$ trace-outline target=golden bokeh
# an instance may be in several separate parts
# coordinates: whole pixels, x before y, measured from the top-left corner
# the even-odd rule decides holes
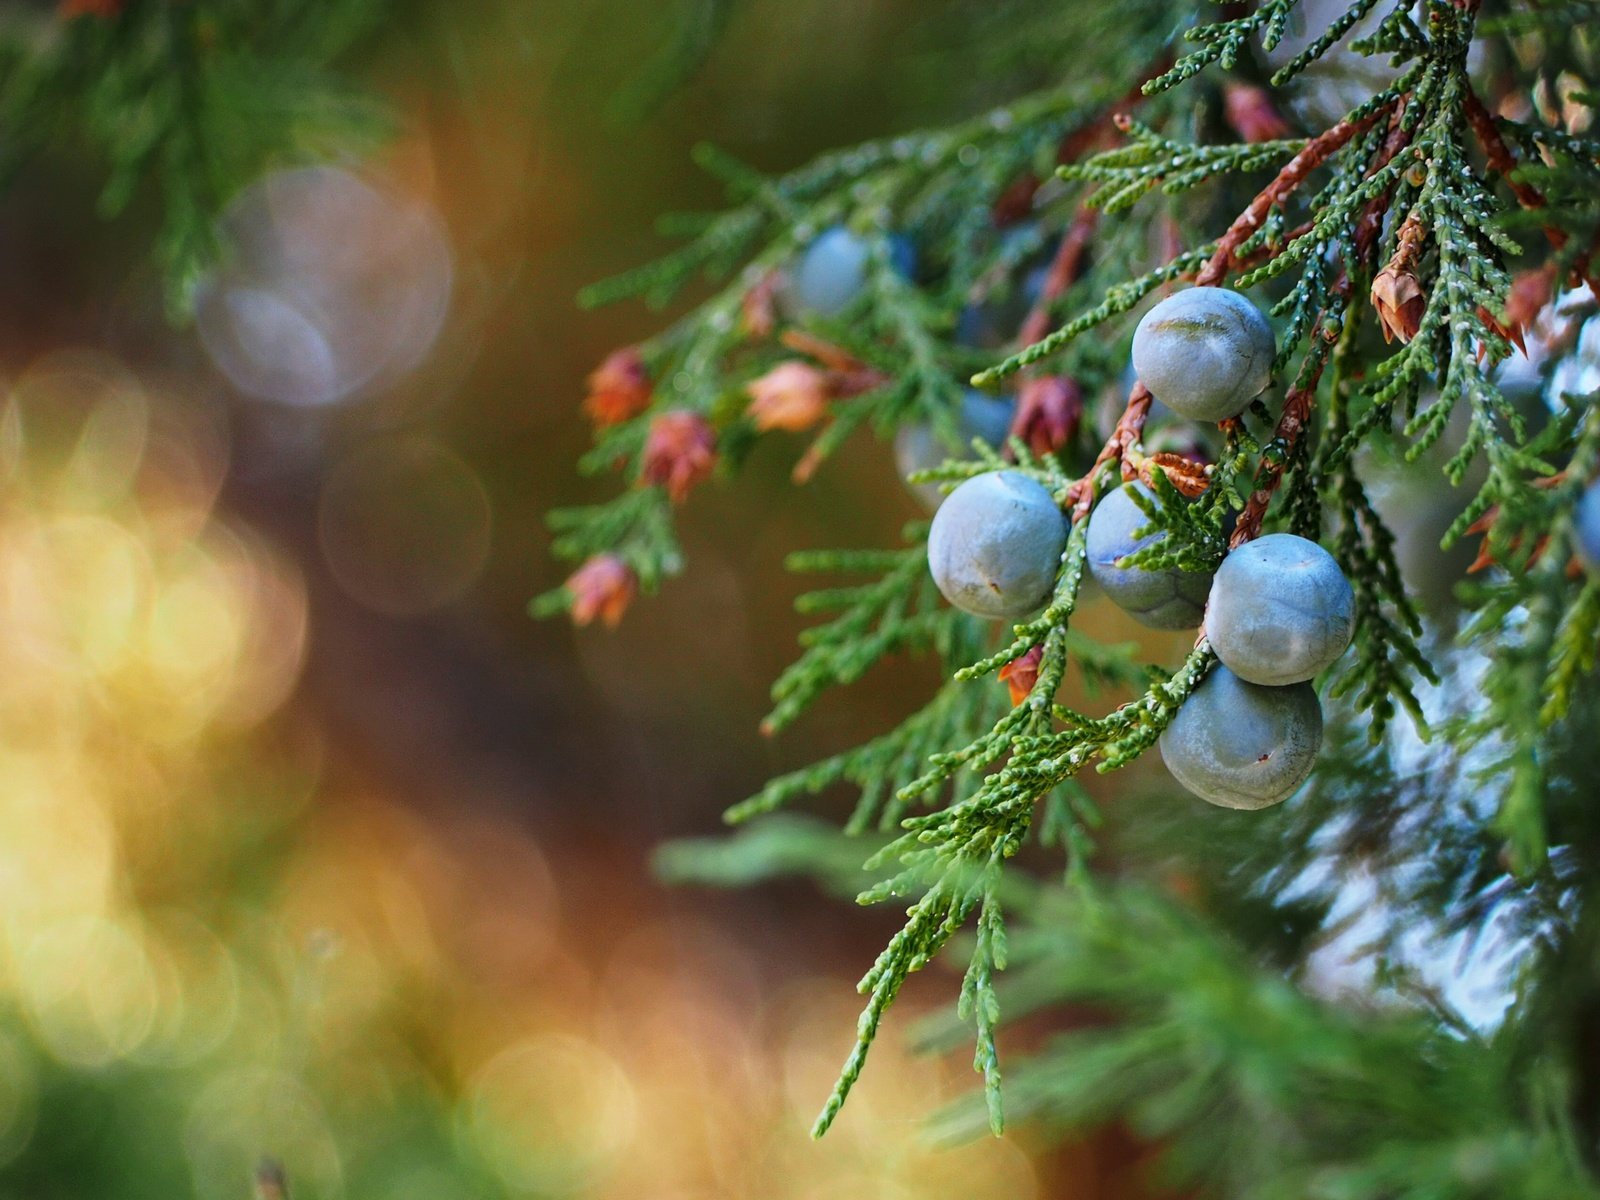
[[[0,407],[0,823],[0,1025],[0,1162],[24,1156],[60,1080],[139,1079],[128,1122],[165,1114],[183,1151],[182,1184],[201,1197],[237,1197],[260,1159],[281,1161],[299,1196],[446,1200],[453,1196],[876,1198],[1037,1196],[1035,1166],[1009,1141],[936,1152],[921,1140],[918,1117],[969,1083],[962,1066],[910,1056],[886,1036],[847,1114],[824,1144],[810,1142],[806,1126],[842,1059],[858,1000],[846,978],[807,975],[777,989],[762,981],[752,949],[715,923],[666,908],[636,879],[595,904],[570,893],[583,861],[566,854],[559,872],[522,823],[490,804],[454,803],[427,817],[345,771],[324,773],[324,740],[311,712],[289,704],[311,637],[306,587],[286,555],[213,505],[228,446],[191,406],[104,357],[58,354],[21,374]],[[423,596],[385,591],[397,565],[362,542],[366,525],[406,519],[365,504],[369,472],[438,481],[467,538],[488,536],[488,505],[471,471],[433,444],[400,439],[358,463],[324,503],[324,544],[341,582],[374,606],[411,611],[458,592],[483,564],[479,543]]]

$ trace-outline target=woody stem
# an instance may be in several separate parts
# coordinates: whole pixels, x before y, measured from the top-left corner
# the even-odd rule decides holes
[[[1196,286],[1219,286],[1231,268],[1239,246],[1260,228],[1272,208],[1282,204],[1304,181],[1309,174],[1350,141],[1368,130],[1397,105],[1397,99],[1354,121],[1346,118],[1309,142],[1252,201],[1222,236],[1213,255],[1195,276]]]

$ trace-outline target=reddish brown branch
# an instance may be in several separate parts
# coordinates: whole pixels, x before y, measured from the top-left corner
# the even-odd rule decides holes
[[[1390,112],[1398,101],[1394,101],[1357,121],[1343,120],[1309,142],[1254,199],[1223,235],[1213,256],[1195,276],[1196,286],[1218,286],[1232,267],[1239,246],[1260,228],[1271,209],[1284,203],[1314,169],[1320,166],[1334,153],[1356,137],[1364,133]]]
[[[1083,206],[1077,212],[1062,238],[1046,274],[1040,294],[1020,328],[1018,340],[1021,346],[1031,345],[1043,338],[1049,331],[1051,305],[1068,289],[1077,278],[1098,218],[1098,210]]]
[[[1505,178],[1507,185],[1524,208],[1535,210],[1548,206],[1545,198],[1530,185],[1512,177],[1519,164],[1495,125],[1494,118],[1474,91],[1468,88],[1464,106],[1468,121],[1484,151],[1490,167]],[[1568,239],[1565,231],[1545,225],[1545,234],[1555,248],[1560,249]]]
[[[1315,405],[1317,389],[1331,354],[1317,354],[1286,394],[1283,410],[1272,434],[1272,442],[1282,447],[1281,457],[1263,461],[1258,468],[1253,489],[1229,539],[1230,550],[1258,537],[1270,503],[1293,457],[1295,449],[1308,424]],[[1387,192],[1371,201],[1357,223],[1355,238],[1357,261],[1367,258],[1375,244],[1389,203]],[[1367,171],[1369,177],[1389,164],[1410,143],[1410,133],[1400,123],[1402,108],[1397,108],[1391,114],[1392,128]],[[1415,252],[1414,239],[1401,232],[1402,253]],[[1347,294],[1351,288],[1348,273],[1335,284],[1335,290]]]
[[[1125,409],[1089,471],[1069,488],[1067,498],[1071,506],[1071,519],[1075,523],[1083,519],[1092,508],[1095,498],[1095,480],[1104,465],[1114,460],[1124,463],[1124,477],[1128,475],[1125,458],[1126,452],[1140,442],[1152,400],[1152,395],[1143,383],[1139,381],[1132,390]]]
[[[1124,110],[1138,106],[1144,99],[1143,84],[1165,73],[1171,66],[1171,55],[1163,55],[1152,63],[1140,80],[1123,96],[1103,109],[1088,121],[1063,135],[1057,147],[1056,161],[1058,165],[1065,165],[1077,160],[1104,140],[1113,122],[1118,119]],[[1039,177],[1030,173],[1015,181],[1000,194],[991,209],[995,225],[1004,225],[1020,219],[1031,210],[1033,199],[1042,183]]]
[[[1163,55],[1153,62],[1142,77],[1119,99],[1105,109],[1090,123],[1066,134],[1058,146],[1057,161],[1061,166],[1075,161],[1091,148],[1107,130],[1108,125],[1125,119],[1126,110],[1138,107],[1145,98],[1143,87],[1149,80],[1159,77],[1169,69],[1172,61],[1170,55]]]
[[[1260,227],[1273,207],[1281,205],[1310,174],[1336,151],[1371,128],[1387,114],[1392,128],[1367,171],[1368,176],[1386,167],[1409,143],[1409,134],[1398,121],[1405,100],[1403,96],[1358,121],[1343,120],[1307,144],[1258,195],[1223,235],[1214,254],[1195,277],[1196,286],[1217,286],[1236,263],[1238,247]],[[1230,550],[1259,536],[1265,515],[1314,409],[1317,389],[1330,356],[1320,353],[1305,368],[1288,394],[1271,440],[1282,448],[1281,456],[1263,461],[1258,468],[1253,490],[1229,539]],[[1382,196],[1367,207],[1357,225],[1357,254],[1364,257],[1375,243],[1388,198]],[[1350,284],[1347,274],[1336,284],[1336,290],[1348,292]],[[1222,422],[1225,432],[1234,422]]]
[[[843,374],[854,374],[872,371],[858,357],[833,343],[799,328],[791,328],[784,331],[779,340],[785,346],[814,359],[830,370]],[[879,383],[886,381],[887,377],[878,372],[871,372],[879,376]]]
[[[1282,445],[1281,457],[1263,460],[1258,468],[1253,491],[1240,515],[1229,541],[1229,550],[1234,549],[1258,536],[1269,505],[1293,456],[1294,451],[1307,425],[1315,403],[1317,389],[1330,355],[1325,353],[1314,359],[1286,395],[1284,408],[1272,435],[1272,442]]]
[[[1390,204],[1391,192],[1384,191],[1370,201],[1358,220],[1354,236],[1355,254],[1357,261],[1366,261],[1380,236],[1384,219]],[[1392,114],[1390,131],[1368,171],[1368,177],[1387,166],[1411,141],[1411,130],[1402,124],[1403,105]]]
[[[1343,120],[1309,142],[1252,201],[1223,235],[1214,254],[1195,276],[1195,286],[1217,286],[1237,263],[1237,250],[1262,224],[1273,207],[1282,205],[1312,172],[1338,150],[1373,127],[1381,119],[1394,113],[1401,101],[1397,99],[1356,121]],[[1287,447],[1281,465],[1263,463],[1257,474],[1256,485],[1229,544],[1235,546],[1258,535],[1265,513],[1314,406],[1316,390],[1327,359],[1321,356],[1289,393],[1273,437]],[[1090,512],[1095,500],[1095,477],[1108,462],[1119,460],[1125,479],[1132,476],[1126,453],[1140,442],[1153,397],[1141,381],[1134,386],[1124,411],[1089,472],[1070,487],[1067,497],[1075,524]],[[1380,169],[1405,146],[1405,138],[1392,131],[1372,170]],[[1225,431],[1232,422],[1222,422]]]

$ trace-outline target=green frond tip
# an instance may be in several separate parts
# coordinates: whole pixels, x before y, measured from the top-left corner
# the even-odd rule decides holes
[[[1213,253],[1215,245],[1206,245],[1196,250],[1180,254],[1164,266],[1156,268],[1133,280],[1109,287],[1100,303],[1035,343],[994,366],[974,374],[969,381],[974,387],[995,389],[1009,376],[1061,352],[1080,335],[1132,310],[1146,297],[1162,286],[1197,270]]]
[[[963,745],[994,727],[1009,708],[1003,688],[967,688],[956,682],[947,682],[925,706],[892,730],[855,747],[770,780],[760,792],[725,811],[724,821],[735,826],[841,784],[857,790],[858,802],[846,824],[846,832],[855,836],[873,829],[886,831],[898,828],[912,801],[900,795],[907,784],[921,775],[928,761],[953,745]],[[924,793],[921,798],[930,804],[939,798],[937,793]]]
[[[920,540],[896,552],[814,552],[790,557],[790,569],[809,572],[843,571],[880,573],[877,580],[864,584],[813,591],[798,598],[795,608],[802,613],[837,613],[831,621],[805,630],[800,639],[804,649],[799,659],[782,673],[772,688],[773,707],[762,723],[763,733],[775,734],[796,719],[826,690],[858,681],[882,657],[900,651],[917,652],[948,644],[958,627],[971,619],[947,605],[937,591],[927,567],[925,541]]]
[[[1540,723],[1552,725],[1566,716],[1581,684],[1593,674],[1600,645],[1600,584],[1592,580],[1587,582],[1564,618],[1552,645],[1551,664],[1546,692],[1547,698],[1540,712]]]
[[[860,1075],[883,1018],[909,974],[930,962],[980,904],[988,904],[1000,882],[1001,866],[1020,846],[1031,819],[1030,809],[1025,807],[970,830],[958,844],[947,845],[942,853],[917,845],[916,840],[901,839],[900,859],[907,865],[899,880],[889,880],[876,892],[887,896],[914,879],[931,880],[921,898],[909,909],[907,922],[884,949],[857,988],[869,997],[857,1023],[856,1041],[834,1087],[811,1131],[819,1139],[832,1124]],[[980,945],[989,965],[980,967],[973,994],[988,993],[997,953],[1003,963],[1004,946],[995,936],[1000,918],[997,901],[990,910],[989,934],[980,934]],[[983,1013],[997,1013],[991,996],[985,995]],[[996,1064],[993,1084],[998,1090],[999,1078]]]
[[[532,598],[527,605],[527,614],[534,619],[549,619],[567,614],[571,609],[574,597],[570,589],[563,585]]]
[[[819,818],[788,814],[778,814],[750,824],[728,836],[677,840],[660,847],[652,857],[653,871],[663,882],[725,888],[741,888],[784,878],[807,877],[823,884],[830,892],[844,899],[859,893],[864,879],[870,877],[863,868],[863,855],[884,839],[882,835],[855,836],[840,830],[833,824]]]
[[[973,1069],[982,1076],[990,1132],[998,1138],[1005,1130],[1001,1072],[996,1039],[1000,1016],[1000,1004],[995,988],[995,975],[1006,967],[1007,955],[1005,932],[1000,900],[991,888],[985,892],[978,920],[976,942],[971,961],[964,977],[958,1004],[958,1016],[974,1025],[977,1041]]]
[[[1181,58],[1166,72],[1144,84],[1142,90],[1145,96],[1157,95],[1191,79],[1214,64],[1224,70],[1233,70],[1242,55],[1248,54],[1251,42],[1259,37],[1266,48],[1271,50],[1282,37],[1288,21],[1298,4],[1298,0],[1265,0],[1245,17],[1194,27],[1185,32],[1185,40],[1199,43],[1201,48]]]

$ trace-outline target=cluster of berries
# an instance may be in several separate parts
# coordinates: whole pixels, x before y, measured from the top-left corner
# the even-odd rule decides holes
[[[1128,561],[1168,536],[1151,522],[1135,493],[1151,502],[1150,488],[1137,480],[1112,491],[1093,509],[1085,538],[1087,570],[1106,596],[1146,626],[1167,631],[1202,625],[1220,663],[1187,700],[1160,739],[1163,758],[1178,781],[1201,798],[1225,807],[1257,809],[1283,801],[1307,779],[1320,746],[1323,719],[1311,680],[1340,657],[1354,634],[1354,592],[1334,558],[1319,545],[1292,534],[1273,534],[1236,546],[1213,574],[1170,567],[1145,569]],[[1039,610],[1053,594],[1070,523],[1046,487],[1021,472],[999,470],[972,477],[955,489],[935,513],[928,544],[929,567],[943,595],[954,605],[983,618],[1017,620]],[[1159,303],[1140,323],[1133,342],[1133,369],[1152,395],[1179,416],[1200,422],[1235,419],[1268,385],[1275,342],[1266,317],[1240,293],[1198,286]]]

